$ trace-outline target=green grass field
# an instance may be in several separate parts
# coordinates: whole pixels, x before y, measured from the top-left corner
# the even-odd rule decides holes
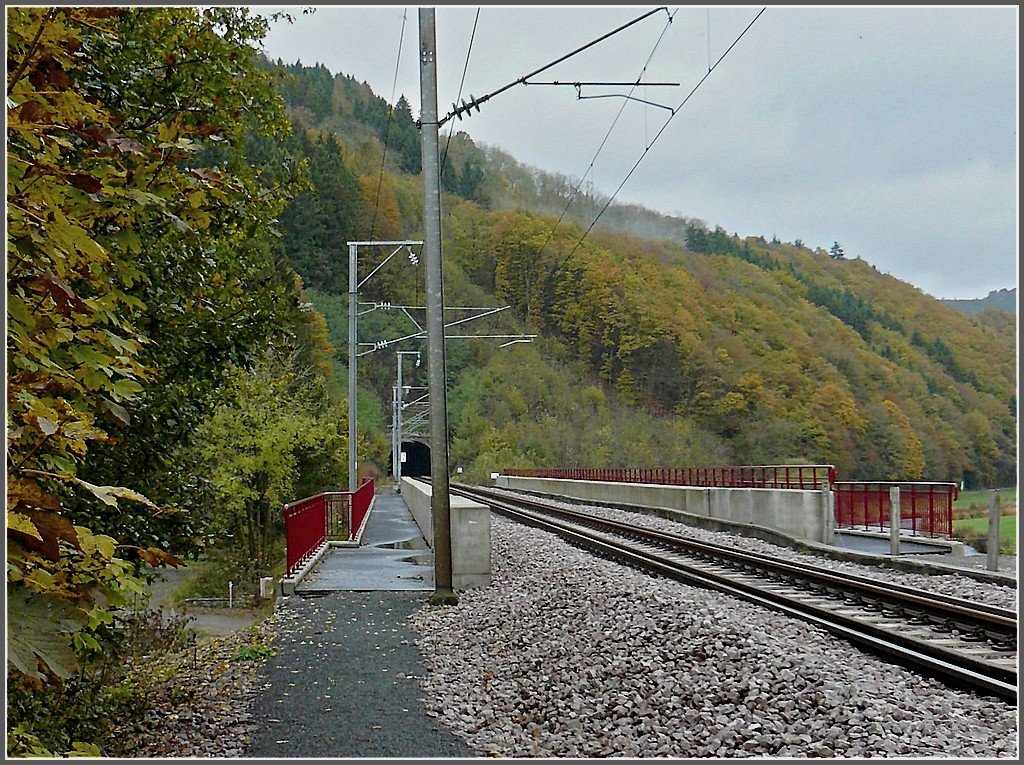
[[[971,538],[986,537],[988,532],[988,520],[986,516],[982,518],[969,518],[953,521],[954,536],[970,542]],[[1017,517],[1013,515],[1005,515],[1000,518],[999,534],[1000,540],[1000,550],[1002,554],[1016,554],[1017,528]]]
[[[965,508],[975,507],[982,508],[987,510],[990,500],[990,490],[968,490],[960,492],[958,498],[954,503],[954,510]],[[1015,503],[1017,498],[1017,492],[1016,488],[1000,489],[1000,503],[1005,505]]]

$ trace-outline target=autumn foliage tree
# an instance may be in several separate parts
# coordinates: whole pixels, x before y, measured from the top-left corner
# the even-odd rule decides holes
[[[168,473],[163,452],[188,426],[169,422],[214,388],[219,371],[271,337],[298,300],[262,242],[283,202],[284,189],[264,187],[237,150],[246,131],[282,132],[287,126],[267,73],[258,68],[251,42],[262,38],[266,23],[242,8],[7,8],[7,156],[8,188],[7,251],[7,479],[8,662],[23,677],[40,683],[68,677],[77,668],[76,650],[98,647],[97,632],[141,585],[139,567],[177,562],[172,553],[192,532],[181,512],[142,494],[127,444],[156,442],[156,460],[138,462],[145,477]],[[96,476],[126,480],[104,483]]]

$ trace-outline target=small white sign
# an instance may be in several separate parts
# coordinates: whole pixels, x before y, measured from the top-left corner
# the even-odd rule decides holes
[[[500,475],[501,474],[497,472],[494,472],[490,473],[490,478],[493,479],[497,479]]]
[[[460,466],[458,467],[457,468],[457,473],[460,474],[463,472],[463,468]]]
[[[408,456],[406,452],[402,452],[401,455],[400,460],[403,464],[407,462],[407,458]]]

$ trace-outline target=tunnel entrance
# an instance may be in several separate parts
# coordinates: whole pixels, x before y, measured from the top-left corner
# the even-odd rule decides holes
[[[401,444],[401,451],[407,456],[402,466],[402,475],[410,478],[430,476],[431,468],[430,447],[417,441],[406,441]]]

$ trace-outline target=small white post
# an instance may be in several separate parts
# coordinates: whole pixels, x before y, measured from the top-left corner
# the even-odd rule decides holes
[[[990,571],[997,571],[999,558],[999,534],[1000,512],[1000,494],[998,490],[992,490],[990,493],[990,502],[988,520],[988,529],[987,552],[986,568]]]
[[[271,597],[273,593],[273,577],[261,577],[259,581],[260,583],[260,594],[261,598]]]
[[[233,607],[233,582],[229,581],[229,609]]]
[[[898,556],[900,549],[900,491],[899,487],[892,487],[889,492],[890,498],[890,551],[893,556]]]

